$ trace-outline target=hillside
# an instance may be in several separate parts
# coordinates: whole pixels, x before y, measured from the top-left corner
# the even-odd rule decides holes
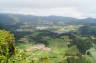
[[[55,16],[33,16],[29,15],[11,14],[0,14],[0,60],[1,58],[0,62],[3,63],[22,63],[26,62],[24,63],[95,63],[96,61],[95,57],[96,49],[96,26],[95,21],[96,19],[90,18],[82,19],[78,19],[69,17]],[[14,43],[15,41],[15,45]]]
[[[82,24],[91,23],[95,23],[96,19],[95,18],[91,18],[79,19],[74,18],[70,17],[54,16],[36,16],[32,15],[34,16],[30,15],[16,14],[0,14],[0,22],[3,24],[7,25],[11,25],[19,23],[25,24],[24,23],[28,24],[32,24],[36,25],[34,24],[41,25],[75,25]],[[26,23],[26,21],[27,21],[27,22]]]

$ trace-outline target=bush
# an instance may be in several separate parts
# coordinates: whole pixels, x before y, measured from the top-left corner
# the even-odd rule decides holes
[[[14,50],[15,48],[14,47],[15,39],[13,34],[8,31],[4,30],[0,30],[0,61],[1,61],[2,57],[4,61],[5,59],[6,61],[14,54]],[[0,62],[0,63],[1,63],[1,62]]]

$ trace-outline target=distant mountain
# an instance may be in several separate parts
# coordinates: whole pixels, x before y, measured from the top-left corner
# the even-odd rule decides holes
[[[25,29],[25,27],[28,31],[29,28],[33,30],[35,28],[33,27],[39,26],[37,27],[42,26],[58,26],[73,25],[79,25],[92,24],[96,23],[96,19],[94,18],[79,19],[74,18],[70,17],[55,16],[38,16],[28,15],[14,14],[5,14],[1,13],[0,16],[0,22],[1,24],[0,25],[2,25],[6,28],[4,29],[13,30],[20,28]]]
[[[96,19],[92,18],[80,19],[73,18],[69,17],[55,16],[37,16],[27,15],[13,14],[0,14],[0,23],[7,25],[21,24],[19,23],[24,24],[31,24],[44,25],[74,25],[83,24],[92,23],[96,23]]]

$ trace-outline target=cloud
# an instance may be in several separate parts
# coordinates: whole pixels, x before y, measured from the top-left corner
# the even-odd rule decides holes
[[[77,18],[86,17],[96,17],[96,3],[95,5],[96,0],[0,0],[0,12],[13,13],[28,14],[39,15],[43,16],[50,15],[65,16],[73,17]]]
[[[21,9],[15,9],[7,10],[9,9],[5,10],[5,9],[1,11],[0,12],[3,13],[9,13],[22,14],[31,15],[44,16],[56,15],[57,16],[64,16],[78,18],[83,18],[84,17],[82,11],[81,13],[78,9],[71,7],[67,8],[57,8],[43,9],[35,9],[27,8],[23,9],[25,8]]]

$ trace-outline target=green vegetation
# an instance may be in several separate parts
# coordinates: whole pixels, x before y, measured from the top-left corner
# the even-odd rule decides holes
[[[96,24],[91,24],[95,22],[94,21],[90,23],[88,20],[89,19],[82,19],[82,21],[79,19],[71,18],[67,17],[53,16],[42,17],[38,16],[30,16],[16,15],[12,15],[8,14],[6,15],[0,15],[0,22],[3,24],[0,24],[0,29],[6,29],[4,30],[0,30],[0,63],[96,63],[96,28]],[[7,19],[4,19],[5,18]],[[87,22],[84,22],[85,21]]]
[[[28,40],[31,42],[26,42],[26,40],[24,44],[23,42],[17,43],[16,47],[14,44],[15,41],[14,36],[14,35],[9,32],[4,30],[0,30],[0,44],[1,50],[0,48],[1,53],[0,58],[1,63],[95,63],[96,60],[94,59],[94,55],[96,51],[94,51],[94,54],[91,50],[93,49],[90,49],[94,47],[92,45],[94,42],[91,38],[87,36],[82,36],[84,35],[80,36],[79,34],[75,33],[69,33],[69,32],[67,33],[59,34],[52,32],[43,30],[41,31],[34,32],[30,35],[29,35],[24,38],[29,38],[32,40]]]
[[[8,62],[8,58],[10,58],[14,53],[15,48],[14,47],[14,41],[15,43],[14,35],[9,32],[4,30],[0,30],[0,63],[5,62],[7,63]]]

